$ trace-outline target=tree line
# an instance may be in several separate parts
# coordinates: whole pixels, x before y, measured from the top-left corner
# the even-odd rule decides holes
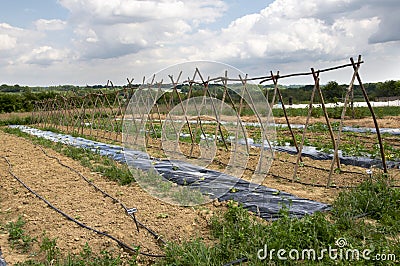
[[[13,112],[28,112],[33,110],[35,101],[43,100],[53,98],[59,94],[64,94],[72,91],[77,94],[82,95],[100,90],[106,90],[110,91],[108,86],[99,85],[80,87],[72,85],[64,85],[49,87],[33,87],[4,84],[0,86],[0,113]],[[374,83],[369,83],[363,84],[371,101],[381,97],[400,97],[400,81],[389,80],[389,81]],[[280,90],[285,104],[291,103],[309,103],[314,85],[300,85],[298,86],[280,86]],[[339,84],[335,81],[331,81],[326,84],[321,86],[324,98],[326,102],[336,102],[343,101],[348,87],[346,84]],[[209,85],[210,94],[218,98],[222,98],[223,91],[223,87],[219,85]],[[270,102],[273,96],[273,86],[270,85],[260,86]],[[363,101],[363,96],[359,85],[354,85],[354,100]],[[182,101],[186,99],[189,88],[186,84],[178,87]],[[203,96],[203,86],[193,87],[192,96]],[[164,100],[174,97],[174,102],[178,101],[176,93],[170,92],[165,95]],[[239,101],[241,96],[232,94],[232,101]],[[318,101],[318,94],[315,94],[315,101]],[[114,90],[122,87],[113,87]],[[136,84],[134,87],[140,86]]]
[[[389,80],[389,81],[374,83],[367,83],[363,84],[368,96],[370,100],[376,100],[382,97],[400,97],[400,81]],[[289,103],[289,99],[292,99],[292,103],[307,103],[310,101],[312,92],[314,85],[303,85],[305,86],[293,87],[284,87],[280,90],[285,104]],[[343,102],[349,85],[343,84],[339,84],[335,81],[331,81],[321,87],[325,102]],[[359,85],[354,85],[353,89],[354,93],[354,101],[364,101],[362,91]],[[271,100],[273,96],[273,86],[268,88],[268,99]],[[314,99],[317,101],[320,99],[317,92]]]

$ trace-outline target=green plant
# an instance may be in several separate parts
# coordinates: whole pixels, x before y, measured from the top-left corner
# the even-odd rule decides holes
[[[316,122],[316,123],[309,125],[307,129],[308,130],[312,132],[326,132],[328,129],[327,125],[324,123],[320,122]]]
[[[60,253],[59,248],[58,248],[56,243],[56,239],[51,239],[47,236],[46,235],[44,231],[43,235],[42,242],[40,245],[40,251],[44,253],[45,253],[46,259],[49,262],[53,261],[57,261],[60,255]]]
[[[322,108],[320,107],[316,107],[318,108],[313,108],[311,111],[311,116],[315,118],[318,118],[322,116],[323,114]]]
[[[233,202],[230,202],[226,213],[221,216],[217,216],[212,219],[211,229],[213,236],[216,240],[216,244],[210,248],[201,241],[201,239],[197,239],[190,241],[178,246],[171,243],[167,246],[166,255],[166,265],[187,265],[190,261],[197,265],[220,265],[237,259],[246,257],[251,263],[251,265],[264,265],[265,262],[257,258],[257,251],[265,245],[270,249],[289,248],[308,248],[312,247],[317,248],[325,244],[334,242],[335,238],[337,234],[335,226],[325,219],[325,214],[319,213],[299,219],[289,217],[288,207],[283,207],[280,213],[280,219],[269,224],[258,220],[242,207]]]
[[[169,199],[169,202],[178,203],[185,206],[195,205],[202,204],[210,200],[209,198],[201,193],[198,189],[190,186],[180,186],[166,179],[154,171],[144,172],[140,170],[136,170],[134,174],[137,180],[144,189],[149,192],[155,197]]]
[[[400,160],[400,149],[397,149],[393,146],[386,143],[383,143],[385,155],[385,157],[387,160],[396,161]],[[381,156],[379,143],[372,146],[372,151],[369,151],[371,155],[372,158],[378,158]]]
[[[349,228],[353,226],[354,217],[361,216],[377,220],[384,226],[389,226],[394,228],[396,232],[400,232],[400,189],[392,187],[393,181],[383,176],[374,176],[362,183],[355,189],[341,193],[338,197],[334,204],[334,207],[332,212],[339,224],[344,228]]]
[[[36,238],[32,238],[31,236],[27,235],[24,229],[23,228],[26,222],[23,220],[22,216],[19,216],[16,222],[11,222],[7,223],[6,227],[8,234],[9,234],[8,239],[12,247],[20,249],[24,252],[26,252],[30,250],[33,243],[33,242],[37,241]]]
[[[32,117],[30,116],[22,117],[14,116],[9,117],[11,118],[3,119],[5,120],[0,119],[0,126],[13,125],[27,125],[32,123]]]

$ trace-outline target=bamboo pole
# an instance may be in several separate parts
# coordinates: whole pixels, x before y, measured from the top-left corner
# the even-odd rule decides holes
[[[302,152],[304,144],[305,137],[310,118],[312,113],[314,97],[315,95],[316,88],[319,87],[319,73],[315,74],[314,69],[312,69],[314,81],[315,83],[312,92],[309,104],[308,113],[302,135],[302,137],[300,145],[297,156],[296,163],[294,166],[293,181],[295,181],[297,177],[297,172],[302,156]]]
[[[274,82],[274,92],[273,96],[271,100],[271,105],[270,103],[271,109],[272,109],[275,103],[278,87],[278,82]],[[274,81],[273,77],[275,76],[273,74],[271,70],[271,79]],[[277,71],[277,76],[276,74],[277,78],[279,76],[279,71]],[[276,79],[276,80],[277,81],[279,79]],[[268,101],[268,98],[267,99]]]
[[[338,157],[338,151],[340,143],[340,139],[343,126],[344,116],[345,118],[346,109],[350,95],[352,88],[353,90],[353,85],[355,81],[356,75],[357,75],[360,64],[358,63],[356,69],[355,67],[354,72],[345,97],[344,104],[341,116],[338,133],[336,142],[335,142],[333,159],[331,163],[330,170],[326,187],[329,188],[331,184],[331,181],[334,170],[334,166],[335,162]],[[360,61],[361,57],[360,59],[359,57],[359,63]]]
[[[296,149],[297,153],[299,153],[299,148],[289,121],[286,110],[283,100],[282,96],[279,89],[277,85],[278,81],[278,80],[271,72],[271,76],[273,81],[275,85],[276,91],[279,97],[280,101],[282,105],[282,107],[284,114],[288,127],[289,130],[294,144]],[[300,156],[300,161],[302,161],[301,157]]]
[[[192,80],[188,77],[189,89],[186,105],[186,110],[188,110],[189,106],[189,102],[192,95],[193,86],[197,73],[201,79],[203,83],[204,89],[204,91],[201,104],[200,103],[200,108],[197,107],[196,101],[193,101],[193,104],[196,111],[197,116],[196,121],[195,132],[194,136],[197,137],[198,131],[200,126],[201,135],[202,134],[206,142],[207,147],[209,147],[209,145],[207,137],[204,129],[202,123],[200,116],[202,110],[206,99],[208,87],[208,79],[207,82],[204,81],[198,68],[196,68]],[[193,157],[193,151],[194,147],[192,144],[189,157]],[[216,145],[216,137],[215,139],[215,147]]]
[[[378,140],[380,147],[380,151],[382,160],[382,164],[384,172],[384,173],[388,173],[387,167],[383,144],[380,132],[380,130],[373,107],[372,107],[368,96],[363,84],[361,80],[361,78],[357,70],[359,65],[359,63],[355,64],[353,58],[350,58],[353,68],[356,72],[356,76],[359,84],[361,88],[365,101],[366,99],[367,104],[372,116],[374,124],[377,134]],[[360,63],[361,59],[361,55],[359,55],[358,60]]]
[[[334,135],[331,124],[330,123],[329,117],[326,109],[324,97],[321,89],[319,83],[317,87],[317,88],[319,95],[323,112],[330,136],[333,146],[334,148],[336,145],[336,143]],[[337,154],[336,153],[335,157],[337,164],[337,166],[340,170],[340,161]],[[315,69],[312,69],[313,73],[315,73],[314,70]],[[313,74],[314,76],[315,78],[315,74]]]
[[[193,134],[190,123],[187,116],[187,109],[186,111],[183,105],[182,99],[178,91],[177,90],[177,85],[179,81],[182,71],[181,71],[176,81],[175,82],[172,75],[169,75],[169,79],[170,78],[173,85],[173,90],[176,94],[178,97],[179,103],[181,107],[182,111],[184,115],[185,120],[189,130],[189,132],[191,139],[191,145],[194,145],[195,143],[194,137]],[[178,138],[179,140],[179,135]]]
[[[217,108],[214,103],[213,98],[208,88],[209,80],[210,80],[208,76],[207,82],[205,82],[199,70],[196,67],[196,70],[203,84],[204,87],[205,85],[205,91],[207,94],[211,99],[211,103],[215,117],[217,122],[217,126],[226,151],[230,150],[229,149],[226,142],[225,138],[222,131],[221,126],[220,116],[218,115]]]

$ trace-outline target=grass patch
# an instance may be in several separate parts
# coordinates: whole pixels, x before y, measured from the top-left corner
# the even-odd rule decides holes
[[[391,232],[398,233],[400,232],[400,189],[392,187],[393,183],[391,180],[383,176],[379,177],[373,177],[361,183],[358,188],[346,193],[341,193],[334,203],[334,207],[332,213],[341,226],[345,229],[351,229],[354,225],[354,217],[364,216],[380,222],[380,226],[389,233]]]

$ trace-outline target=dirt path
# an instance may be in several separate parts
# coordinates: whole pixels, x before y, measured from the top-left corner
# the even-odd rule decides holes
[[[105,231],[128,244],[140,245],[142,252],[162,254],[162,250],[153,236],[143,229],[138,233],[133,222],[119,205],[114,203],[91,187],[74,172],[60,165],[57,161],[46,156],[40,148],[21,138],[0,131],[0,156],[6,156],[13,166],[13,172],[34,190],[66,213],[91,227],[101,231]],[[117,252],[123,256],[127,256],[114,241],[86,230],[59,215],[42,201],[35,197],[17,182],[8,172],[8,166],[3,158],[0,158],[0,225],[4,225],[11,221],[16,221],[20,214],[26,222],[25,228],[28,235],[38,238],[40,244],[43,232],[50,238],[57,238],[57,243],[62,253],[79,253],[86,242],[97,252],[105,249]],[[169,205],[153,198],[135,184],[128,186],[121,186],[114,182],[105,180],[101,175],[92,172],[75,161],[56,153],[52,150],[46,149],[47,153],[61,159],[63,163],[76,169],[108,193],[122,201],[128,207],[135,207],[139,210],[136,216],[139,220],[162,236],[165,240],[181,242],[196,236],[201,236],[207,239],[208,232],[207,225],[207,219],[218,209],[212,203],[195,208],[187,208]],[[0,230],[0,246],[4,257],[10,265],[28,259],[28,254],[22,254],[11,248],[7,240],[8,236],[4,230]],[[140,255],[140,261],[146,265],[154,260]],[[219,209],[225,208],[220,205]]]

